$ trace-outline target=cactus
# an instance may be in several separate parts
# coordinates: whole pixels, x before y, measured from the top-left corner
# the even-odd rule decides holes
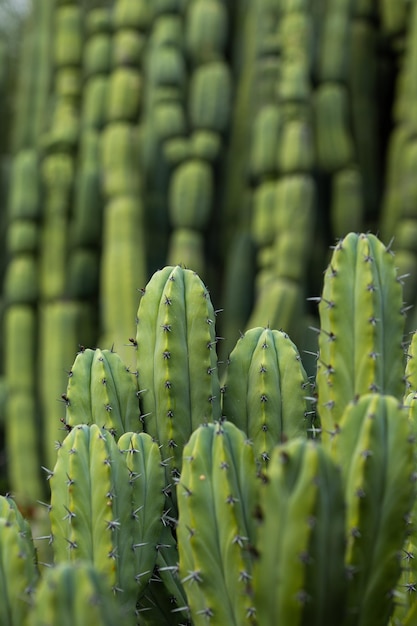
[[[395,261],[390,252],[374,235],[350,233],[336,245],[325,275],[322,295],[319,300],[319,310],[321,327],[319,335],[319,355],[317,369],[318,410],[324,434],[333,432],[340,419],[346,405],[358,395],[370,392],[378,392],[402,398],[404,391],[404,355],[402,346],[404,322],[401,285],[396,274]]]
[[[269,460],[273,447],[281,441],[299,436],[306,436],[310,425],[308,417],[308,404],[306,398],[308,394],[308,381],[297,348],[285,333],[267,328],[258,327],[247,331],[238,341],[230,355],[227,367],[222,409],[223,415],[246,433],[253,444],[256,460],[265,462]]]
[[[386,624],[393,610],[394,596],[393,591],[401,572],[400,554],[407,534],[408,519],[415,499],[414,475],[415,466],[414,439],[407,411],[395,397],[375,393],[364,395],[347,406],[340,420],[337,433],[327,445],[335,462],[340,466],[343,478],[346,506],[346,539],[345,563],[348,575],[346,616],[343,625],[373,625]]]
[[[49,479],[51,490],[50,519],[55,563],[83,560],[90,562],[105,576],[108,591],[117,596],[128,620],[133,617],[136,602],[137,588],[132,550],[134,544],[131,502],[132,498],[129,471],[122,454],[110,433],[96,425],[76,425],[64,440],[58,451],[57,461]]]
[[[195,625],[206,624],[208,620],[220,624],[253,624],[254,611],[251,598],[246,592],[251,580],[252,560],[249,549],[254,540],[257,483],[255,462],[251,446],[243,432],[229,422],[199,426],[194,432],[184,449],[182,474],[177,490],[179,517],[177,532],[179,551],[179,571],[187,596],[192,619]]]
[[[38,582],[39,574],[36,554],[29,524],[22,516],[13,500],[7,497],[0,496],[0,581],[2,600],[0,608],[0,622],[6,626],[26,626],[34,592]]]
[[[296,439],[274,449],[266,473],[265,482],[260,491],[259,513],[261,520],[255,544],[258,557],[253,566],[253,596],[258,623],[267,626],[274,624],[343,624],[345,604],[345,580],[344,557],[345,531],[345,511],[341,473],[324,448],[313,441]]]
[[[112,432],[114,436],[118,438],[123,434],[130,431],[135,432],[142,430],[137,393],[136,380],[134,376],[126,367],[118,354],[110,350],[102,350],[83,349],[79,352],[69,373],[67,389],[62,398],[66,407],[65,416],[65,425],[70,428],[78,424],[93,423]]]
[[[105,583],[94,567],[88,562],[80,561],[74,564],[70,563],[62,563],[48,570],[39,585],[36,595],[33,609],[30,614],[28,626],[52,626],[56,624],[74,624],[78,626],[89,626],[93,624],[100,626],[113,626],[122,620],[128,624],[134,622],[128,622],[113,597],[108,594]]]
[[[144,430],[160,443],[162,457],[167,463],[167,480],[169,484],[179,476],[182,462],[182,449],[194,429],[200,424],[220,418],[220,388],[217,368],[215,322],[215,313],[207,290],[199,277],[189,269],[167,266],[154,274],[144,290],[138,307],[136,340],[137,346],[137,367],[142,416],[144,420]]]
[[[118,440],[118,446],[125,457],[127,467],[129,472],[131,488],[131,507],[133,522],[133,545],[135,574],[137,582],[137,596],[140,598],[153,574],[153,570],[158,556],[158,547],[163,531],[163,525],[162,521],[164,502],[165,472],[162,464],[158,446],[146,433],[131,433],[127,432]]]

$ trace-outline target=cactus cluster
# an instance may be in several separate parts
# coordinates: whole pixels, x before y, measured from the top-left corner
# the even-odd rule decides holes
[[[65,404],[56,405],[76,350],[81,346],[113,348],[133,373],[137,365],[129,338],[135,338],[135,316],[142,290],[157,269],[182,263],[209,284],[222,315],[217,319],[220,378],[240,333],[259,326],[285,331],[302,352],[316,353],[317,340],[308,329],[319,324],[316,308],[309,298],[318,294],[330,244],[350,232],[378,232],[386,246],[394,236],[399,274],[415,276],[414,153],[414,60],[416,8],[403,0],[337,0],[174,0],[158,2],[151,0],[32,0],[13,51],[17,81],[0,72],[4,93],[10,83],[13,100],[12,122],[0,145],[5,184],[0,189],[0,201],[4,201],[0,231],[5,254],[0,256],[0,273],[3,285],[0,302],[4,349],[0,355],[1,401],[9,457],[8,482],[28,502],[34,493],[45,496],[38,468],[44,457],[53,464],[57,417],[64,418]],[[27,441],[38,441],[26,455],[32,466],[30,484],[19,473],[24,446],[16,446],[14,429],[21,406],[25,406]],[[20,354],[19,370],[32,378],[30,384],[15,384],[10,354]],[[416,283],[412,277],[403,284],[406,303],[415,303]],[[307,375],[315,375],[314,357],[304,360]],[[405,322],[407,332],[415,328],[412,313]]]
[[[180,266],[167,266],[154,274],[144,289],[138,307],[136,336],[129,343],[137,358],[138,371],[132,373],[114,350],[84,348],[76,355],[62,398],[65,411],[53,466],[46,470],[51,495],[46,504],[49,521],[50,569],[39,563],[31,528],[10,496],[0,498],[0,576],[4,590],[4,624],[34,626],[68,620],[81,626],[91,620],[110,626],[122,620],[133,626],[226,624],[262,626],[279,623],[396,626],[413,624],[417,601],[414,591],[416,441],[415,436],[416,334],[412,338],[406,354],[400,349],[403,338],[401,287],[390,250],[374,235],[350,233],[334,247],[318,304],[320,319],[316,380],[307,377],[298,349],[286,333],[266,327],[250,328],[234,345],[222,384],[218,375],[216,317],[207,287],[196,273]]]

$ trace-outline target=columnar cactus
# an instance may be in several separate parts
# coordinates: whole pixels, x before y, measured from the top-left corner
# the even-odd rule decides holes
[[[23,518],[14,501],[9,498],[0,496],[0,584],[2,599],[0,607],[0,622],[6,626],[26,626],[33,596],[39,579],[39,573],[36,554],[33,542],[30,524]]]
[[[342,624],[345,606],[345,577],[344,556],[345,534],[345,511],[341,473],[322,446],[312,441],[296,439],[274,449],[260,493],[260,523],[255,544],[257,556],[253,569],[253,591],[258,623],[267,626],[275,624]]]
[[[343,625],[373,625],[386,624],[392,612],[395,598],[393,591],[400,575],[402,566],[401,553],[408,529],[408,522],[415,497],[415,460],[413,431],[407,411],[395,397],[375,393],[364,395],[347,406],[339,422],[337,431],[332,440],[327,444],[334,461],[340,466],[343,478],[346,507],[346,538],[345,563],[348,576],[347,591],[347,610]]]
[[[319,356],[317,366],[318,409],[324,434],[333,432],[347,404],[358,395],[371,392],[379,392],[402,398],[405,389],[404,380],[404,354],[402,345],[404,328],[402,289],[396,272],[395,261],[390,251],[373,235],[350,233],[336,245],[325,275],[322,295],[319,299],[320,328],[319,339]]]
[[[267,462],[274,446],[287,438],[307,435],[311,422],[308,415],[308,406],[309,384],[297,348],[285,333],[267,328],[255,328],[247,331],[238,341],[230,355],[227,367],[222,409],[223,415],[246,433],[253,444],[256,460]]]
[[[78,424],[93,423],[110,431],[118,438],[124,433],[131,431],[136,432],[143,430],[140,419],[139,402],[137,395],[136,379],[132,373],[127,369],[119,355],[114,351],[86,348],[79,352],[69,373],[67,391],[61,397],[66,407],[65,418],[65,425],[70,428]]]
[[[179,551],[179,571],[187,596],[193,622],[197,626],[211,622],[221,624],[254,624],[254,610],[251,597],[246,593],[252,577],[252,561],[250,547],[254,542],[257,483],[255,462],[252,448],[244,433],[228,421],[199,427],[193,434],[184,449],[182,474],[177,490],[179,517],[177,532]]]
[[[75,624],[79,626],[90,626],[94,624],[98,626],[113,626],[117,623],[125,623],[130,624],[113,597],[108,593],[105,581],[92,564],[86,561],[80,561],[74,564],[70,563],[62,563],[48,570],[39,585],[36,595],[33,609],[30,614],[28,626],[53,626],[57,624]]]
[[[122,454],[109,432],[94,424],[75,426],[65,439],[58,451],[57,462],[50,476],[51,495],[50,518],[55,563],[86,560],[93,564],[99,572],[105,576],[108,590],[118,597],[128,619],[132,619],[134,613],[138,586],[132,553],[134,546],[133,534],[132,497],[129,471]]]
[[[198,424],[209,422],[220,418],[220,388],[217,367],[215,323],[215,314],[208,291],[198,276],[192,270],[168,266],[154,274],[144,290],[139,305],[136,337],[138,382],[144,430],[160,443],[162,457],[167,466],[167,480],[170,485],[178,478],[181,470],[183,447]]]

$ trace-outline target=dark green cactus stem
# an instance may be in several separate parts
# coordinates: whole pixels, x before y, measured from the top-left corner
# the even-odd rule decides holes
[[[260,507],[261,523],[259,527],[255,546],[259,557],[254,565],[253,572],[254,601],[258,623],[263,626],[272,626],[277,624],[322,626],[326,624],[341,624],[344,611],[345,581],[344,558],[345,532],[345,512],[341,475],[325,449],[313,441],[296,439],[274,449],[260,494]]]
[[[0,496],[0,591],[2,599],[0,605],[0,623],[5,626],[26,626],[34,592],[38,582],[39,574],[35,549],[29,524],[22,516],[13,500],[7,497]]]
[[[402,288],[396,272],[395,261],[390,251],[373,235],[350,233],[335,246],[330,263],[325,273],[323,290],[319,305],[321,329],[319,336],[319,356],[317,370],[318,409],[324,434],[332,432],[339,421],[346,405],[358,395],[371,392],[379,392],[402,398],[405,389],[404,378],[404,353],[402,345],[404,326]]]
[[[154,274],[144,290],[139,304],[136,340],[137,344],[137,366],[142,415],[144,420],[144,429],[161,444],[161,454],[167,465],[167,479],[170,484],[178,478],[182,462],[182,451],[192,432],[199,424],[212,421],[220,418],[220,388],[217,369],[215,322],[215,314],[208,291],[196,273],[178,266],[174,267],[168,266]]]
[[[136,432],[143,430],[140,419],[139,402],[137,395],[137,385],[135,375],[128,370],[118,354],[110,350],[101,350],[84,349],[79,352],[70,371],[66,393],[61,397],[66,407],[65,421],[67,426],[72,427],[78,424],[95,424],[110,431],[118,438],[124,433],[131,431]]]
[[[374,393],[364,395],[347,406],[339,422],[337,433],[327,445],[334,460],[341,468],[343,478],[346,504],[346,540],[345,563],[348,576],[347,616],[342,623],[346,626],[378,626],[386,623],[394,607],[394,589],[401,572],[401,552],[407,534],[409,518],[415,498],[415,460],[413,432],[406,408],[394,397]]]
[[[51,626],[71,624],[77,626],[114,626],[121,623],[130,625],[134,623],[128,621],[116,601],[108,592],[105,581],[90,562],[80,561],[76,563],[62,563],[46,571],[37,591],[33,608],[27,626]]]
[[[254,447],[255,458],[260,461],[267,461],[275,445],[287,439],[306,435],[312,422],[308,417],[308,408],[309,383],[297,349],[287,334],[277,330],[258,327],[247,331],[238,341],[230,355],[227,368],[222,410],[224,416],[247,434]]]
[[[257,499],[257,488],[256,467],[252,447],[243,432],[228,421],[199,427],[193,434],[184,449],[182,474],[177,490],[179,517],[177,532],[179,552],[179,571],[187,596],[193,622],[197,626],[209,623],[218,624],[254,624],[253,599],[246,593],[251,581],[252,561],[249,548],[253,544],[255,529],[254,513]]]
[[[134,615],[138,584],[135,578],[134,561],[132,552],[134,548],[132,507],[132,492],[129,471],[122,454],[110,433],[94,424],[75,426],[64,440],[59,450],[56,464],[50,477],[51,497],[50,518],[55,562],[86,560],[93,564],[106,578],[108,591],[116,595],[129,621]]]

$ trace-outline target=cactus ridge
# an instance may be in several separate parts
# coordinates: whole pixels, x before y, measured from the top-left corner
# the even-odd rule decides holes
[[[134,623],[128,620],[114,598],[108,594],[105,581],[90,562],[79,561],[75,563],[61,563],[49,569],[41,581],[35,597],[34,606],[27,626],[52,626],[56,624],[68,624],[73,623],[79,626],[112,626],[122,621],[130,626]]]

